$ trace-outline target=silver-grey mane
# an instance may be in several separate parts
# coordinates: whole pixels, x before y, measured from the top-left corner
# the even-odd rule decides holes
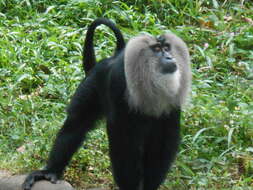
[[[186,101],[187,95],[190,89],[191,81],[191,73],[189,53],[186,45],[180,38],[173,34],[164,34],[166,42],[171,44],[171,52],[176,62],[178,68],[177,71],[171,74],[163,74],[158,71],[159,68],[158,59],[154,54],[149,46],[156,43],[156,38],[146,34],[141,35],[133,38],[127,43],[124,56],[125,70],[125,74],[127,86],[127,92],[126,92],[129,105],[132,108],[152,116],[158,117],[164,113],[169,114],[172,108],[181,108]]]

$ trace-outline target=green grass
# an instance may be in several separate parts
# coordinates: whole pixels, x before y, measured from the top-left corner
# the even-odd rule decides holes
[[[109,18],[116,22],[123,32],[126,40],[142,31],[148,32],[155,35],[165,31],[172,31],[185,40],[189,47],[192,59],[193,82],[191,103],[183,114],[182,139],[181,148],[176,161],[161,189],[200,190],[222,189],[243,190],[252,189],[253,185],[253,16],[253,4],[252,0],[238,1],[199,0],[193,1],[184,0],[116,1],[103,0],[96,1],[74,0],[0,0],[0,169],[8,170],[14,173],[22,173],[43,167],[55,136],[66,116],[65,109],[76,87],[84,76],[81,65],[81,52],[87,26],[94,19],[101,16]],[[114,188],[108,155],[107,138],[104,127],[100,127],[91,133],[81,149],[74,157],[64,177],[77,187],[81,188],[101,186]],[[96,35],[96,52],[99,59],[111,55],[114,48],[114,36],[107,27],[100,27]],[[103,126],[104,122],[100,122],[98,126]]]

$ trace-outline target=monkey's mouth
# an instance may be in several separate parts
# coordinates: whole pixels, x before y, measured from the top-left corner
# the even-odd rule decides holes
[[[160,68],[161,66],[160,72],[163,74],[169,74],[174,73],[177,69],[176,60],[174,59],[168,59],[162,58],[160,61]]]

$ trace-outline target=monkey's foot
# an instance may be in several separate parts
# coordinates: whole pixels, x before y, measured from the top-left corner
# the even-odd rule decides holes
[[[74,189],[70,184],[65,181],[61,180],[56,183],[57,184],[53,184],[49,181],[43,180],[41,181],[39,181],[34,184],[31,190],[74,190]],[[4,177],[0,178],[0,190],[21,190],[22,183],[23,183],[26,177],[26,175],[19,175],[21,176],[16,176]]]

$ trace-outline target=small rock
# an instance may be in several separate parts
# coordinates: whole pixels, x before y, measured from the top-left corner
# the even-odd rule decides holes
[[[4,177],[0,178],[0,190],[21,190],[21,186],[25,179],[26,175],[22,175],[18,176]],[[68,183],[65,181],[60,181],[56,184],[52,184],[51,182],[43,180],[44,181],[40,181],[36,182],[32,188],[32,190],[74,190],[72,186]]]
[[[11,176],[11,173],[8,171],[4,170],[0,170],[0,178],[7,177]]]

